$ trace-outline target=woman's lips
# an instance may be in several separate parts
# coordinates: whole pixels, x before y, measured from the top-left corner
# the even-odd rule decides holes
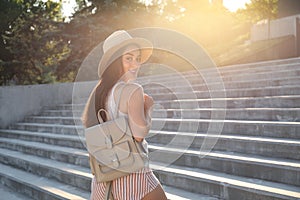
[[[130,69],[129,71],[132,73],[136,73],[137,71],[137,69]]]

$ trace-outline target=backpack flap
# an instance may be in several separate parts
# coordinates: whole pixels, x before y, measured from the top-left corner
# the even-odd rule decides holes
[[[103,125],[107,123],[106,127],[103,127],[104,130],[106,134],[111,136],[113,144],[117,142],[127,134],[129,130],[129,135],[131,135],[129,129],[126,117],[119,117],[117,118],[112,120],[104,123]]]
[[[126,133],[128,128],[127,126],[126,119],[123,117],[111,121],[105,122],[106,123],[96,125],[85,129],[85,135],[87,146],[87,148],[90,153],[94,152],[95,148],[106,148],[106,146],[110,147],[111,149],[112,143],[115,143],[121,139]]]
[[[130,166],[134,164],[134,160],[132,156],[130,151],[130,147],[128,141],[123,142],[116,145],[111,149],[100,149],[92,154],[94,155],[94,156],[100,165],[99,166],[102,173],[107,173],[113,170],[119,170],[125,166],[123,165]],[[126,160],[126,162],[123,161]],[[122,162],[122,167],[121,165]]]
[[[121,161],[129,158],[131,149],[128,140],[131,139],[130,130],[128,127],[127,119],[124,117],[120,117],[115,119],[86,129],[85,132],[86,141],[88,150],[96,159],[102,166],[104,165],[110,168],[117,169],[119,166],[120,159]],[[129,160],[132,165],[133,161]],[[129,130],[129,135],[127,133]]]
[[[85,130],[85,137],[87,146],[87,150],[91,153],[95,151],[95,149],[100,148],[106,148],[106,142],[105,138],[107,138],[102,126],[97,125],[96,126],[90,127],[86,129]]]

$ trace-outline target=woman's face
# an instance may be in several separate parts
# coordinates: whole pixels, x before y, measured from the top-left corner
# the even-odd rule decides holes
[[[139,49],[137,49],[137,46],[133,45],[129,45],[125,50],[123,55],[122,56],[122,63],[124,71],[124,79],[125,77],[126,81],[131,80],[135,80],[137,77],[138,71],[140,67],[141,63],[141,54]]]

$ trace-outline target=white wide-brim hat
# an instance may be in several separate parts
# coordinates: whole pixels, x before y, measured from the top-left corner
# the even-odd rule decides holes
[[[134,37],[134,38],[127,32],[124,30],[118,30],[113,33],[109,36],[107,37],[103,44],[103,55],[100,61],[98,68],[98,76],[101,78],[104,72],[113,61],[115,59],[116,59],[122,55],[115,55],[115,54],[119,49],[131,44],[137,45],[139,50],[141,51],[141,63],[143,63],[147,61],[151,55],[153,50],[153,46],[151,42],[143,38]]]

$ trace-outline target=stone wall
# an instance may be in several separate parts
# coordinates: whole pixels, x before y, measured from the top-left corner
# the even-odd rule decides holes
[[[9,125],[15,122],[21,121],[26,115],[38,114],[44,106],[55,106],[59,104],[70,103],[72,102],[72,96],[74,100],[86,95],[90,91],[95,84],[95,82],[82,82],[77,84],[71,83],[45,84],[39,85],[14,86],[10,86],[0,87],[0,128],[5,128]]]
[[[271,20],[269,26],[267,21],[263,21],[255,25],[251,28],[251,41],[253,42],[257,41],[270,39],[287,36],[289,35],[294,36],[296,37],[297,31],[296,23],[296,19],[300,17],[300,15],[296,15],[288,17],[282,18],[275,20]]]

